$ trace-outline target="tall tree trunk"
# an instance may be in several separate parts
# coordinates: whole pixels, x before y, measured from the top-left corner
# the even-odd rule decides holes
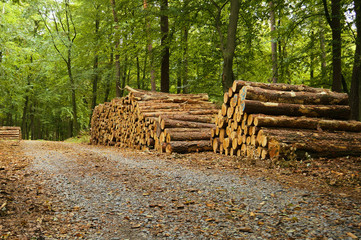
[[[35,118],[34,120],[35,116],[35,101],[34,99],[33,103],[30,108],[30,126],[31,136],[31,140],[35,140]]]
[[[322,23],[322,19],[320,19],[319,22],[321,30],[319,33],[320,45],[321,54],[320,52],[321,68],[321,81],[322,85],[326,83],[327,76],[326,61],[326,53],[325,42],[325,38],[324,33],[322,29],[324,28],[324,24]]]
[[[182,30],[181,36],[181,40],[182,44],[181,43],[182,49],[182,65],[181,63],[182,69],[182,76],[181,74],[182,82],[182,92],[186,94],[187,93],[189,92],[188,79],[188,37],[190,25],[189,22],[189,14],[187,9],[190,2],[190,0],[185,0],[183,3],[184,16],[183,16],[185,23]]]
[[[99,63],[99,57],[98,53],[99,47],[99,37],[100,39],[99,32],[100,22],[98,12],[96,14],[95,25],[96,45],[93,68],[93,80],[92,85],[93,89],[92,94],[92,102],[91,109],[93,110],[97,104],[97,93],[99,77],[98,67]],[[100,9],[99,8],[99,4],[97,7],[96,5],[96,10]]]
[[[27,131],[28,133],[27,124],[27,119],[29,103],[29,91],[27,88],[26,92],[25,101],[23,109],[22,120],[21,126],[22,132],[22,139],[26,139]],[[31,88],[30,76],[28,76],[28,82],[27,87],[30,88]]]
[[[93,69],[94,73],[92,85],[92,91],[93,89],[92,96],[92,104],[91,109],[93,110],[97,104],[97,93],[99,77],[98,69],[99,61],[99,57],[97,53],[94,57],[94,62]]]
[[[314,33],[315,32],[311,31],[310,44],[311,45],[310,48],[310,81],[311,85],[314,85],[314,57],[315,59],[314,54],[314,44],[315,38]]]
[[[67,66],[68,74],[70,82],[71,90],[72,107],[73,115],[73,127],[74,129],[71,136],[74,136],[78,134],[79,130],[78,120],[77,113],[76,91],[75,81],[72,74],[72,48],[76,35],[75,28],[73,22],[71,18],[72,18],[70,11],[69,0],[65,1],[66,11],[66,16],[67,32],[67,36],[69,44],[67,47],[67,62],[66,60]],[[71,39],[70,32],[70,21],[72,22],[74,29],[74,35]]]
[[[169,76],[169,60],[170,56],[169,41],[169,35],[168,10],[168,0],[161,0],[160,10],[161,10],[160,24],[162,37],[161,38],[161,47],[162,51],[161,56],[162,56],[161,63],[161,92],[169,92],[170,79]]]
[[[325,11],[326,18],[331,28],[332,32],[332,63],[333,73],[332,90],[335,91],[340,92],[342,91],[341,58],[341,0],[331,0],[331,17],[329,14],[326,0],[323,0],[323,3]]]
[[[227,33],[227,38],[225,43],[223,33],[221,27],[222,23],[221,22],[221,15],[222,9],[225,5],[221,7],[213,0],[211,0],[212,4],[217,8],[217,13],[215,19],[215,23],[220,39],[220,47],[223,57],[222,80],[223,90],[228,92],[228,88],[233,84],[234,77],[233,70],[233,61],[234,53],[236,46],[236,37],[238,20],[240,5],[240,0],[231,0],[230,12],[228,28]]]
[[[284,61],[283,57],[284,57],[282,53],[283,40],[280,36],[280,34],[277,34],[277,39],[278,55],[278,59],[277,79],[278,77],[277,81],[283,82],[284,74]],[[278,29],[281,25],[281,21],[282,20],[278,19]],[[279,18],[281,18],[281,9],[279,12]]]
[[[22,129],[22,138],[24,139],[28,139],[29,134],[27,120],[28,120],[29,102],[29,89],[32,89],[31,80],[33,76],[32,77],[31,71],[31,67],[28,69],[30,70],[29,72],[27,85],[25,101],[23,111],[21,127]],[[40,22],[39,20],[34,20],[34,29],[33,34],[34,38],[36,37]],[[31,54],[30,59],[30,63],[32,66],[33,61],[33,57]]]
[[[361,81],[361,5],[360,1],[356,0],[354,0],[354,10],[356,14],[356,26],[357,30],[356,45],[353,68],[350,95],[351,117],[351,118],[356,120],[360,120],[360,107]]]
[[[180,94],[182,89],[182,61],[180,60],[178,60],[177,75],[177,94]]]
[[[121,75],[120,56],[120,52],[119,54],[120,48],[119,50],[120,43],[120,39],[118,31],[119,29],[119,22],[116,10],[116,5],[115,0],[111,0],[113,16],[114,21],[115,25],[116,32],[115,33],[115,67],[116,75],[115,73],[116,91],[116,97],[120,97],[122,96],[120,80],[121,79]]]
[[[109,100],[109,96],[111,88],[111,79],[113,79],[113,73],[115,73],[111,70],[113,70],[114,62],[114,58],[113,49],[112,47],[109,59],[109,73],[107,74],[107,78],[105,83],[105,87],[104,102],[108,102]]]
[[[144,89],[145,87],[145,80],[146,74],[147,64],[148,54],[145,54],[144,61],[142,76],[142,80],[141,89]],[[148,51],[147,49],[146,47],[146,51]]]
[[[137,69],[137,88],[140,89],[141,89],[140,78],[140,67],[139,58],[137,55],[136,59]]]
[[[147,47],[148,53],[150,60],[150,75],[151,91],[156,91],[155,73],[154,68],[153,62],[152,45],[152,41],[150,33],[151,27],[150,22],[149,22],[147,17],[145,17],[146,24],[147,42]],[[144,10],[148,9],[148,4],[147,0],[143,0],[143,6]]]
[[[120,96],[122,97],[124,93],[124,89],[126,84],[127,78],[128,62],[128,57],[126,53],[123,65],[122,77],[121,88]],[[126,45],[126,41],[124,41],[125,46]],[[129,82],[128,83],[129,85]]]
[[[76,88],[74,79],[72,74],[71,61],[71,55],[72,54],[68,53],[68,62],[67,67],[68,75],[70,79],[71,91],[72,110],[73,114],[72,119],[72,123],[73,121],[71,132],[71,136],[75,136],[78,134],[79,128],[77,119],[77,112],[76,93]],[[71,51],[72,50],[68,51],[71,52]]]
[[[234,80],[233,67],[233,59],[236,46],[236,38],[238,19],[239,16],[240,2],[239,0],[231,0],[230,12],[228,29],[227,34],[227,39],[226,46],[225,50],[223,54],[224,61],[223,70],[223,74],[224,90],[226,91],[232,85]]]
[[[277,56],[277,40],[272,37],[271,42],[272,61],[272,81],[273,83],[277,83],[278,81],[278,75]],[[275,12],[274,5],[272,1],[269,2],[270,12],[270,24],[271,34],[273,37],[275,30],[276,23],[275,20]]]
[[[188,25],[184,27],[183,34],[183,62],[183,83],[182,85],[183,93],[186,93],[185,94],[189,92],[188,79],[188,35],[189,27]]]

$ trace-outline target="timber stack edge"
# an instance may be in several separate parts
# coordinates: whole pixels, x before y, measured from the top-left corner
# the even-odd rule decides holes
[[[147,91],[143,90],[135,89],[125,86],[129,93],[126,97],[116,98],[111,101],[99,105],[94,109],[91,121],[91,144],[97,144],[131,148],[143,150],[150,149],[154,149],[159,152],[163,152],[172,153],[172,152],[183,153],[203,151],[211,151],[212,149],[210,140],[211,136],[211,129],[215,128],[214,119],[219,110],[216,105],[210,102],[207,94],[173,94]]]
[[[10,126],[0,126],[0,140],[21,140],[21,129],[20,127]]]
[[[361,155],[361,122],[348,120],[350,116],[350,108],[348,104],[348,95],[344,93],[337,93],[326,89],[309,87],[303,85],[271,84],[238,80],[234,82],[231,88],[224,95],[224,102],[215,120],[216,128],[212,129],[212,145],[213,151],[226,155],[257,157],[264,159],[295,158],[305,158],[310,156],[331,157],[354,155]]]

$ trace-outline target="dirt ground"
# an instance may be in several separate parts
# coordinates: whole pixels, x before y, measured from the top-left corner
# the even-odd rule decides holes
[[[235,157],[227,157],[213,153],[175,154],[170,155],[116,148],[57,142],[0,141],[0,239],[357,239],[361,237],[361,157],[355,157],[310,159],[306,161],[283,161],[275,162]]]

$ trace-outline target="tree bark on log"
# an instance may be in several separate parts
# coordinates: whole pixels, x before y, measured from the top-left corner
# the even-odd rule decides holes
[[[350,107],[346,105],[313,105],[291,104],[283,103],[263,102],[252,100],[243,100],[241,103],[241,107],[240,111],[244,112],[248,114],[253,113],[260,113],[272,115],[302,116],[313,117],[322,117],[332,119],[350,119]]]
[[[172,152],[181,153],[186,153],[204,151],[211,151],[212,149],[211,144],[209,140],[208,141],[204,140],[205,141],[171,141],[173,142],[167,144],[166,147],[166,152],[169,153],[174,153]]]
[[[208,131],[191,131],[185,132],[171,131],[167,131],[166,136],[166,142],[169,143],[172,141],[191,141],[206,140],[210,140],[211,138],[211,130],[209,129],[206,130]]]
[[[275,90],[263,89],[259,87],[245,86],[240,91],[240,95],[242,100],[248,99],[249,100],[256,100],[266,102],[271,102],[284,103],[295,104],[318,105],[348,105],[348,95],[344,93],[328,92],[330,93],[322,92],[305,92],[283,91]]]
[[[233,82],[232,88],[233,92],[238,92],[242,87],[246,86],[259,87],[265,89],[273,90],[286,91],[293,91],[298,92],[302,91],[309,92],[320,93],[324,92],[328,93],[332,92],[328,89],[318,88],[314,88],[304,85],[294,85],[279,83],[274,83],[270,84],[270,83],[250,82],[241,80],[237,80]]]
[[[260,139],[260,135],[266,138],[270,157],[272,158],[287,155],[291,155],[297,151],[304,152],[312,153],[316,156],[329,156],[352,155],[357,155],[361,154],[361,136],[359,133],[349,132],[322,132],[314,130],[307,130],[281,129],[277,128],[273,129],[269,128],[263,128],[259,133],[258,140]],[[259,145],[266,147],[263,143]]]
[[[299,117],[278,116],[260,115],[254,115],[252,114],[248,117],[252,117],[254,126],[263,127],[269,127],[292,128],[303,129],[326,130],[345,131],[356,132],[361,132],[361,122],[355,121],[330,120],[313,118]]]
[[[198,122],[182,121],[181,120],[165,119],[163,118],[160,124],[161,124],[161,129],[170,128],[213,128],[214,126],[214,124],[202,123]]]
[[[166,118],[176,120],[188,121],[204,123],[213,123],[215,120],[214,116],[208,115],[185,115],[173,114],[170,114],[166,115],[161,115],[159,116],[159,120],[160,122],[162,118]]]
[[[188,115],[206,115],[215,114],[219,111],[217,110],[191,110],[193,111],[176,112],[181,115],[181,114]],[[142,113],[140,114],[144,117],[158,117],[161,115],[170,115],[174,114],[174,111],[170,112],[163,111],[159,111],[155,112]]]

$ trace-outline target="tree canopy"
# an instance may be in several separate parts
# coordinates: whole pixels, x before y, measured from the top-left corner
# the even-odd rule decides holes
[[[89,128],[89,121],[94,106],[125,94],[125,84],[137,88],[175,93],[208,93],[212,101],[218,101],[235,78],[250,81],[301,84],[332,89],[339,91],[350,92],[350,100],[354,119],[360,119],[361,46],[360,5],[357,0],[314,0],[310,1],[290,0],[259,1],[221,0],[141,0],[21,0],[15,1],[1,0],[0,8],[0,125],[17,125],[22,127],[23,138],[62,140]]]

